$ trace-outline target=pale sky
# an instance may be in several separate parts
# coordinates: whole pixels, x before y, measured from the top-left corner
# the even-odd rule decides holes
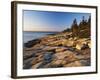
[[[71,27],[71,25],[74,19],[76,18],[77,19],[77,23],[79,23],[82,19],[83,15],[84,16],[86,20],[87,19],[92,15],[89,13],[78,13],[64,12],[52,12],[42,11],[38,11],[24,10],[23,13],[24,14],[23,17],[23,30],[26,31],[64,31],[62,30],[69,28],[67,27]]]

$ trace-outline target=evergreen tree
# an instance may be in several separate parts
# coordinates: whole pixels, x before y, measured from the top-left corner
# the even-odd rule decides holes
[[[82,30],[86,29],[87,25],[87,19],[86,21],[84,15],[82,19],[82,20],[79,25],[80,29],[81,30]]]
[[[89,31],[89,36],[91,36],[91,16],[89,16],[88,23],[87,22],[87,27]]]
[[[63,32],[71,32],[71,30],[72,29],[68,28],[62,31]]]
[[[90,32],[91,34],[90,30],[90,26],[91,22],[90,24],[91,18],[90,16],[88,20],[86,20],[83,15],[82,21],[79,23],[79,28],[80,34],[79,32],[79,37],[83,38],[84,37],[90,37]]]
[[[71,28],[73,37],[78,36],[79,28],[78,30],[77,20],[75,19],[74,18],[73,23]]]
[[[88,23],[91,23],[91,16],[89,16]]]
[[[74,19],[72,24],[71,28],[68,28],[63,31],[64,32],[72,32],[72,36],[74,37],[87,38],[91,36],[91,17],[90,15],[88,19],[84,19],[86,18],[83,16],[81,21],[80,22],[78,26],[76,18]]]

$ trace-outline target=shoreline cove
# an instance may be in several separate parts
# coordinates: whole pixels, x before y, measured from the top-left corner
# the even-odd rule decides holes
[[[57,32],[39,32],[41,31],[38,32],[34,31],[36,32],[32,31],[23,31],[23,43],[27,43],[27,42],[32,40],[41,38],[49,35],[53,35],[59,33]]]

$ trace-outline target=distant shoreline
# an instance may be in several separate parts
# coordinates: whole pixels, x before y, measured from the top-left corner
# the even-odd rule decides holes
[[[49,32],[47,33],[51,32],[58,33],[62,31],[22,31],[25,32],[47,32],[45,33]]]

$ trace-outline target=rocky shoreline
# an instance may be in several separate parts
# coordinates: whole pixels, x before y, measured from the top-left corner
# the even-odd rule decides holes
[[[72,37],[72,32],[61,32],[61,33],[50,35],[47,36],[42,38],[33,40],[28,42],[24,44],[23,55],[23,69],[30,69],[34,68],[32,69],[43,68],[50,68],[67,67],[75,67],[86,66],[90,66],[91,60],[90,58],[91,54],[91,39],[89,38],[84,38]]]

